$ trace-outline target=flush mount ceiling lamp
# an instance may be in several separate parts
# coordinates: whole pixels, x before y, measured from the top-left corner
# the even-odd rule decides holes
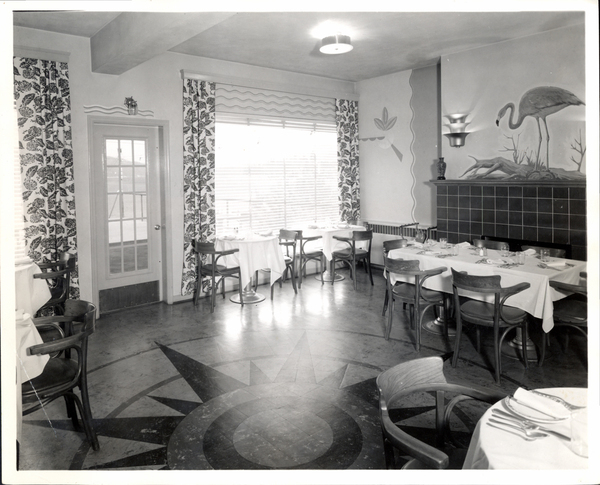
[[[327,54],[341,54],[349,52],[353,49],[351,42],[350,36],[338,34],[322,38],[322,45],[320,48],[320,52]]]

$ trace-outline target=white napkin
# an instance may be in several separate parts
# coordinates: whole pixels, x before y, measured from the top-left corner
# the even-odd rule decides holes
[[[531,256],[536,254],[536,250],[532,248],[530,248],[526,250],[523,252],[527,255]]]
[[[465,248],[471,247],[471,245],[470,243],[465,241],[457,244],[455,245],[457,246]]]
[[[522,388],[518,388],[514,393],[514,398],[519,402],[532,408],[540,411],[543,413],[559,418],[570,417],[570,411],[565,406],[558,402],[556,402],[549,398],[526,390]]]
[[[424,247],[423,243],[418,242],[414,241],[409,244],[411,245],[418,248],[422,248]]]
[[[555,260],[557,261],[553,261],[545,263],[547,266],[552,267],[558,268],[559,267],[563,267],[565,266],[565,262],[560,260]]]

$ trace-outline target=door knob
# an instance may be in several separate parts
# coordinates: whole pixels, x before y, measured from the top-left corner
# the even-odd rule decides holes
[[[160,230],[161,226],[157,224],[157,225],[154,226],[155,231],[156,230]]]

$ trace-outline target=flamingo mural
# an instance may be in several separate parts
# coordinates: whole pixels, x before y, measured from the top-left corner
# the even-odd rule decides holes
[[[498,113],[495,125],[500,126],[500,121],[510,109],[510,116],[508,120],[508,125],[511,130],[518,129],[521,125],[526,117],[531,117],[536,119],[538,127],[539,139],[537,153],[537,162],[540,162],[540,153],[542,141],[542,133],[540,120],[543,122],[546,133],[546,169],[549,170],[549,145],[550,137],[546,117],[570,106],[585,105],[579,98],[569,91],[558,87],[546,86],[540,86],[527,91],[521,98],[519,102],[518,115],[516,121],[512,121],[515,115],[515,105],[511,102],[502,107]]]

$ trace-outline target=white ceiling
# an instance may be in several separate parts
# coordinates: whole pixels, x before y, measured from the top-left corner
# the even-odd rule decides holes
[[[432,12],[418,13],[388,12],[211,12],[170,13],[152,12],[60,12],[25,11],[14,13],[14,25],[91,38],[93,71],[119,74],[152,57],[167,51],[355,82],[399,71],[435,64],[441,56],[555,29],[584,23],[584,12]],[[354,49],[348,54],[330,56],[319,53],[321,37],[336,33],[329,30],[319,33],[313,31],[327,22],[334,22],[339,32],[351,36]]]

